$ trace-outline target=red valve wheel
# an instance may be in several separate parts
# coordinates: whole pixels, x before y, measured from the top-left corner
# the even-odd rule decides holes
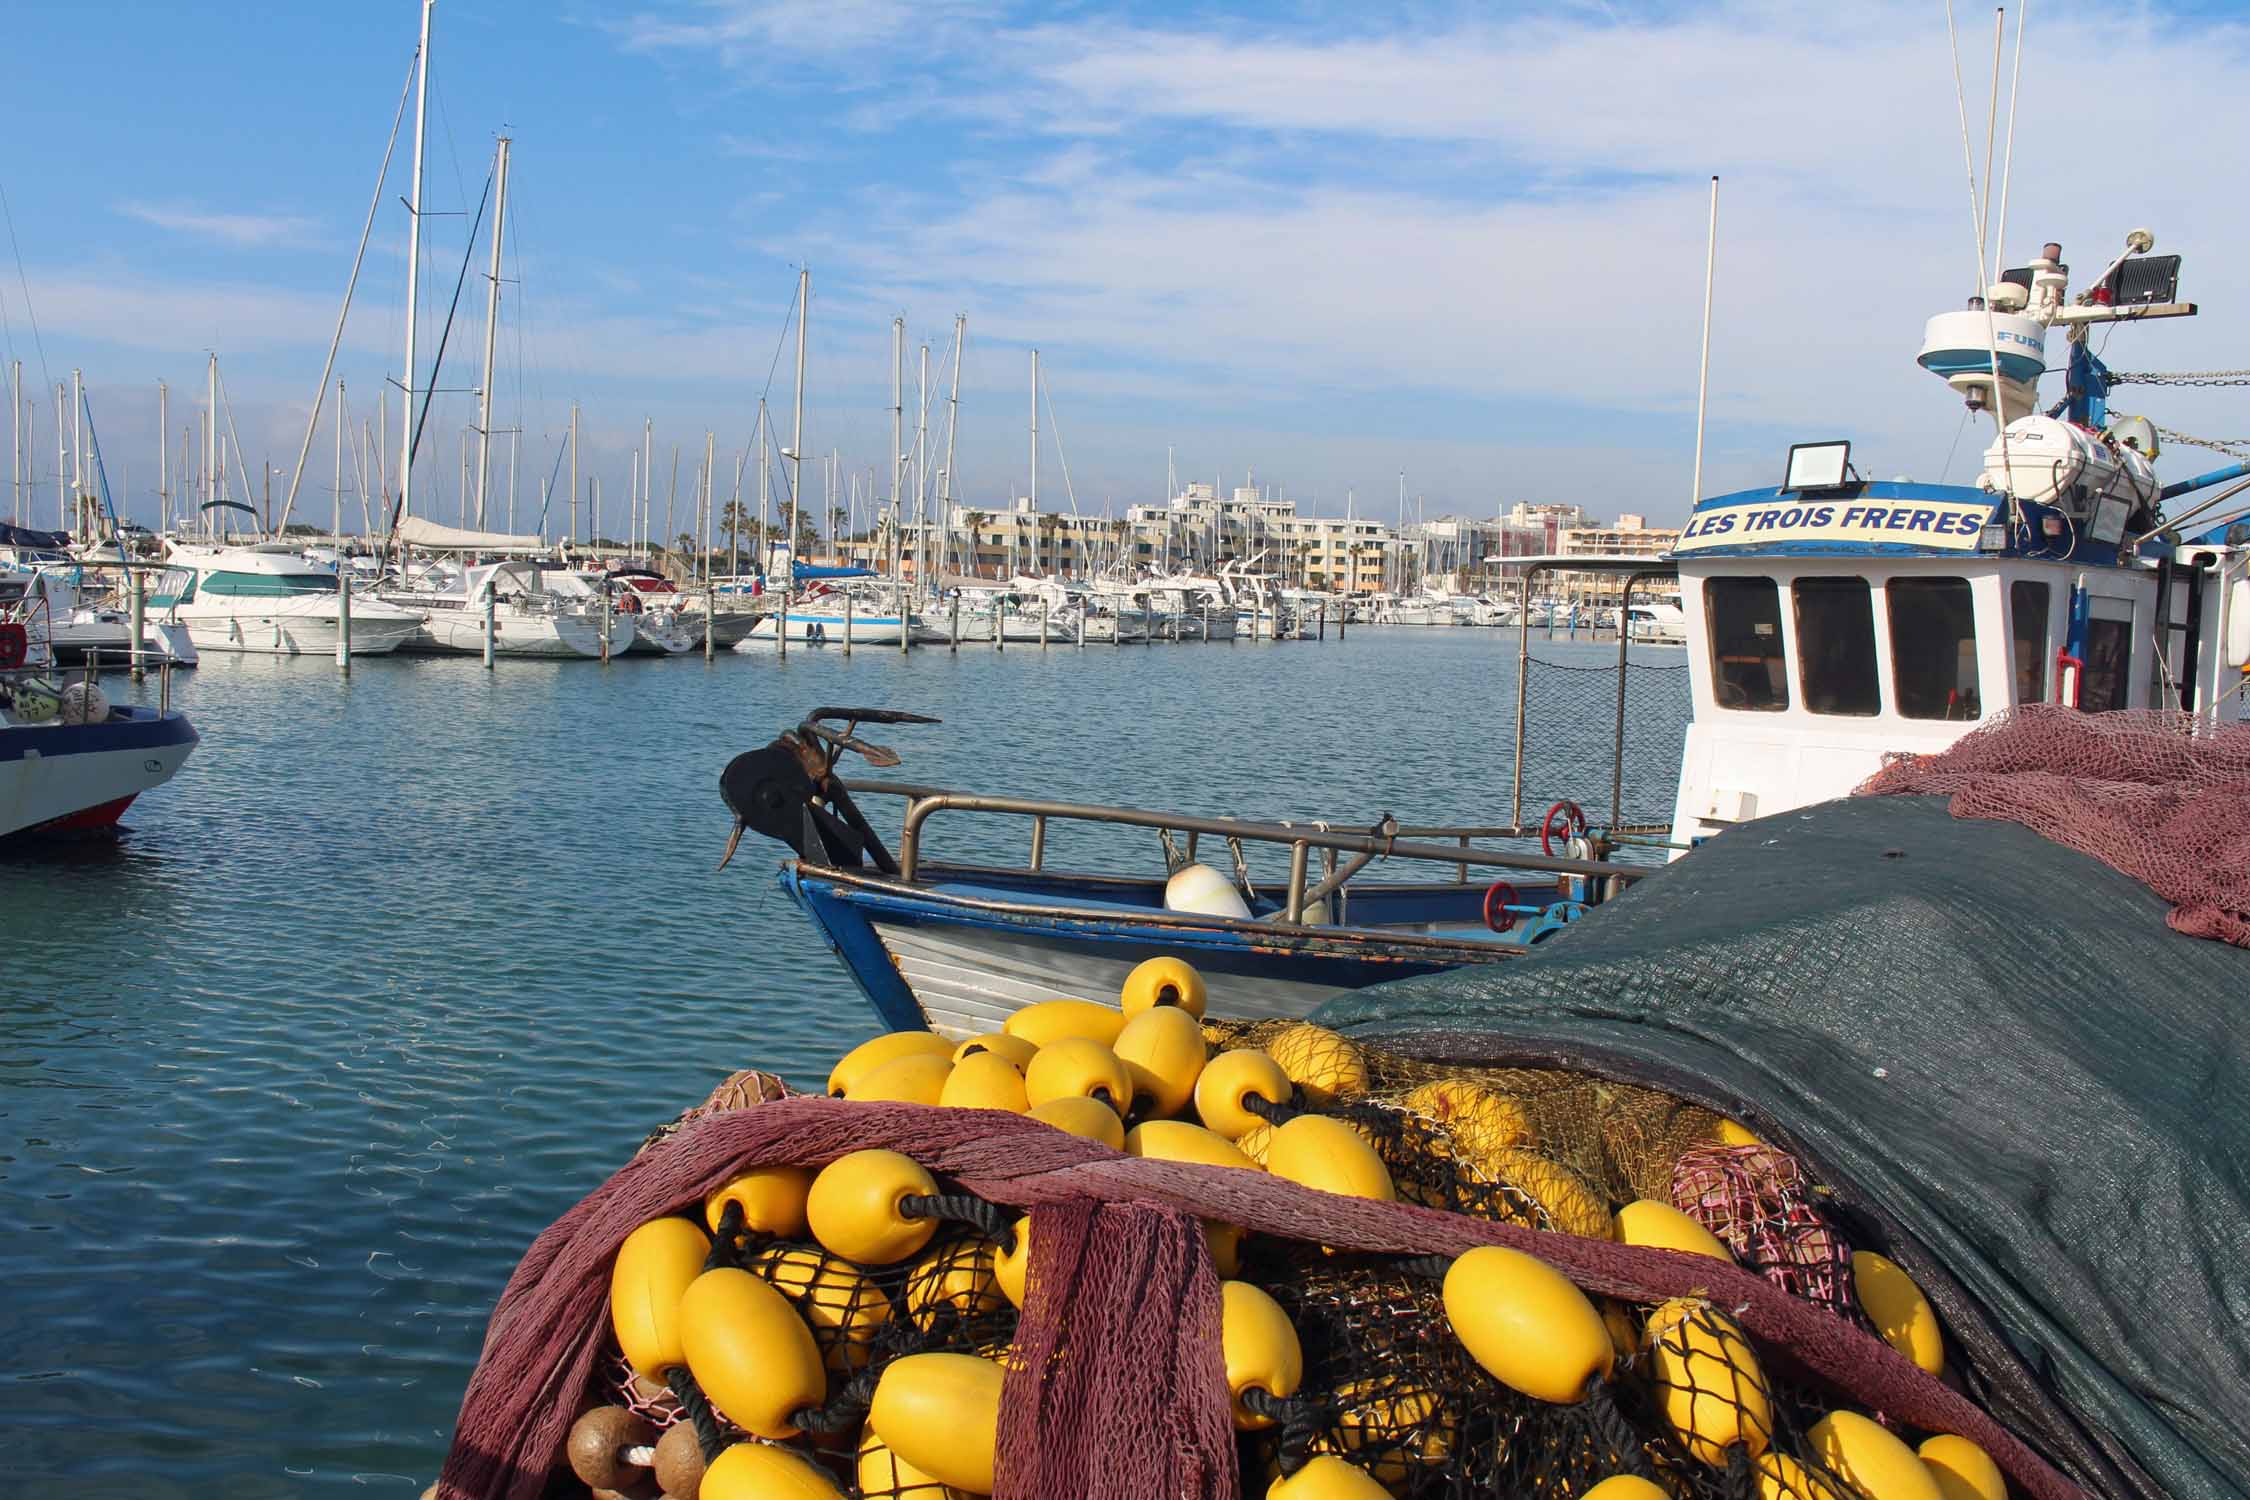
[[[1520,902],[1519,894],[1511,884],[1500,880],[1489,887],[1483,898],[1482,913],[1486,926],[1495,933],[1506,933],[1516,925],[1517,916],[1507,908]]]
[[[1552,806],[1543,821],[1540,834],[1542,851],[1547,856],[1554,857],[1553,840],[1559,836],[1565,839],[1586,833],[1588,826],[1584,814],[1575,802],[1561,800]]]

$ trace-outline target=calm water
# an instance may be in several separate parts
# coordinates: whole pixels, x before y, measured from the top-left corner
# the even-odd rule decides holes
[[[1365,825],[1386,809],[1409,821],[1505,819],[1515,719],[1513,632],[1358,630],[1344,643],[837,653],[554,664],[427,660],[365,661],[342,683],[330,662],[212,658],[174,688],[204,739],[180,778],[138,806],[120,843],[0,859],[0,1211],[0,1432],[15,1440],[14,1490],[67,1480],[73,1495],[256,1497],[353,1488],[410,1497],[433,1476],[492,1301],[530,1238],[732,1068],[757,1064],[816,1086],[836,1052],[874,1029],[869,1010],[770,879],[774,846],[752,838],[725,874],[713,873],[729,824],[714,787],[719,767],[821,702],[913,707],[948,723],[877,734],[906,753],[902,777],[995,790]],[[1566,782],[1606,808],[1612,678],[1540,672],[1533,748],[1539,793]],[[1685,707],[1684,672],[1637,672],[1627,811],[1668,810]],[[1084,855],[1162,868],[1154,837]],[[1599,665],[1615,648],[1555,642],[1542,658]]]

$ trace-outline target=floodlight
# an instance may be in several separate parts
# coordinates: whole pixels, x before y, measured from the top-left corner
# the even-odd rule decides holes
[[[1841,488],[1848,483],[1850,445],[1848,441],[1794,444],[1789,448],[1783,491],[1804,491]]]

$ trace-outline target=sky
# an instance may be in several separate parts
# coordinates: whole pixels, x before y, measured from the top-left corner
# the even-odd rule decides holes
[[[904,318],[908,446],[918,419],[918,348],[929,344],[932,484],[955,416],[954,495],[988,510],[1030,487],[1030,351],[1042,356],[1040,502],[1092,513],[1161,500],[1169,477],[1274,487],[1320,514],[1409,512],[1488,515],[1518,501],[1566,501],[1676,524],[1692,498],[1710,178],[1720,179],[1703,491],[1775,483],[1789,442],[1849,436],[1863,474],[1966,481],[1988,437],[1914,360],[1925,318],[1959,305],[1980,279],[1962,113],[1996,251],[2011,266],[2056,238],[2084,282],[2142,225],[2177,254],[2198,319],[2117,330],[2107,357],[2120,370],[2199,370],[2250,365],[2250,300],[2227,270],[2245,245],[2250,18],[2232,6],[2039,4],[2028,18],[2004,234],[1985,160],[1994,12],[1959,9],[1960,101],[1942,3],[1186,6],[938,0],[439,0],[434,10],[416,384],[437,386],[415,470],[416,510],[459,517],[461,445],[481,376],[489,223],[469,242],[498,134],[513,140],[492,426],[518,429],[516,524],[566,528],[563,435],[579,403],[581,490],[598,480],[611,533],[644,421],[652,425],[660,518],[678,448],[677,530],[710,432],[723,502],[767,396],[789,440],[796,271],[812,273],[804,447],[877,494],[889,469],[891,319]],[[252,488],[269,462],[286,494],[415,45],[419,0],[272,7],[11,0],[0,80],[11,132],[0,166],[13,241],[0,245],[0,358],[24,361],[39,521],[54,516],[54,383],[83,369],[112,492],[128,517],[156,518],[159,380],[168,382],[172,465],[215,350]],[[335,377],[358,435],[402,370],[412,108],[408,107],[297,504],[325,523],[333,506]],[[2236,392],[2129,388],[2116,403],[2198,436],[2250,433]],[[488,524],[503,524],[507,438],[497,439]],[[2017,17],[2009,14],[1999,89],[2002,156]],[[2176,447],[2159,466],[2172,479],[2222,461]],[[954,317],[967,318],[957,407],[948,407]],[[402,407],[391,390],[385,464],[395,477]],[[825,510],[826,465],[806,464],[806,503]]]

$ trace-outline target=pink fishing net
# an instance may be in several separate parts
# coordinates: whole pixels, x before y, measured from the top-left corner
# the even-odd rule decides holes
[[[2107,863],[2173,904],[2167,923],[2184,934],[2250,947],[2250,725],[2213,725],[2181,711],[2145,710],[2091,714],[2044,703],[2015,708],[1938,754],[1893,757],[1855,795],[1947,795],[1954,817],[2008,820]]]
[[[1450,1256],[1487,1243],[1538,1254],[1591,1294],[1645,1304],[1694,1293],[1725,1309],[1795,1379],[1811,1380],[1903,1424],[1970,1437],[1994,1457],[2026,1500],[2077,1500],[2079,1489],[1965,1396],[1926,1375],[1876,1337],[1753,1272],[1694,1255],[1555,1233],[1404,1203],[1337,1197],[1261,1173],[1130,1157],[1019,1115],[790,1096],[704,1114],[648,1148],[540,1235],[500,1297],[437,1487],[438,1500],[529,1500],[549,1492],[571,1423],[602,1383],[609,1267],[632,1229],[660,1215],[696,1210],[706,1194],[753,1164],[823,1165],[852,1150],[877,1147],[905,1152],[957,1189],[1034,1215],[1029,1289],[1008,1365],[997,1448],[998,1500],[1085,1496],[1106,1500],[1233,1500],[1241,1487],[1220,1353],[1218,1280],[1197,1221],[1211,1220],[1338,1251]]]

